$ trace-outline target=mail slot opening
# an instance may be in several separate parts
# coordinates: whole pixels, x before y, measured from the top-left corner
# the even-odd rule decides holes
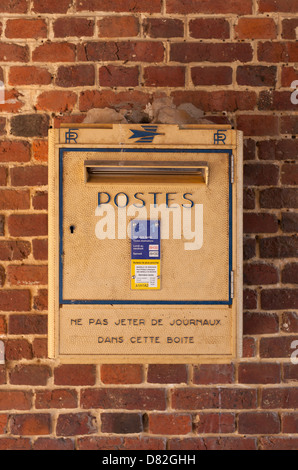
[[[184,183],[193,184],[208,184],[209,170],[207,162],[179,162],[168,161],[164,162],[136,161],[84,161],[85,177],[85,183],[116,183],[135,184],[136,182],[144,184]]]

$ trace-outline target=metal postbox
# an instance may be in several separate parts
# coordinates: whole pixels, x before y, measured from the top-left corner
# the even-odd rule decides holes
[[[242,339],[242,133],[228,126],[206,125],[187,126],[150,124],[65,125],[58,129],[50,129],[49,182],[49,356],[65,362],[99,363],[161,363],[226,362],[241,355]]]

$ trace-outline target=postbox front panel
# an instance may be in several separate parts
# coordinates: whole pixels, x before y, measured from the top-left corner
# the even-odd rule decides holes
[[[125,126],[113,125],[105,129],[80,127],[55,130],[50,132],[50,186],[49,325],[49,354],[66,362],[190,362],[227,361],[239,354],[241,345],[241,239],[241,170],[241,135],[232,130],[204,129],[197,127],[177,132],[177,126],[159,126],[160,136],[155,138],[155,146],[150,142],[132,144],[130,138],[145,126]],[[68,142],[63,136],[76,136],[75,142]],[[216,144],[215,135],[220,135],[221,139]]]
[[[229,175],[230,157],[229,153],[209,153],[190,150],[182,153],[174,153],[169,148],[167,152],[132,150],[121,152],[121,160],[146,160],[164,161],[176,159],[183,161],[203,161],[208,164],[209,172],[208,182],[185,185],[169,182],[166,176],[163,184],[139,184],[84,182],[84,162],[105,159],[119,161],[119,149],[98,149],[91,151],[61,151],[63,182],[61,189],[62,199],[60,219],[61,225],[61,275],[62,301],[97,301],[101,303],[143,301],[152,302],[182,301],[205,302],[229,302],[231,246],[229,242],[231,221],[229,208],[231,187]],[[160,220],[160,290],[131,289],[131,251],[130,222],[137,220]]]

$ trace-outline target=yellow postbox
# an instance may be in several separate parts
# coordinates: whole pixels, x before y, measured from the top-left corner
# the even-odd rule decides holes
[[[50,129],[49,138],[49,355],[64,362],[103,363],[162,363],[225,362],[241,356],[242,342],[242,133],[227,126],[207,125],[194,125],[186,126],[149,124],[65,125],[58,129]]]

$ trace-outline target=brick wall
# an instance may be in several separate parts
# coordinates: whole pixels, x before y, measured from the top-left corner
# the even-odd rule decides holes
[[[298,105],[291,102],[291,82],[298,79],[297,0],[2,0],[0,4],[0,78],[5,84],[5,102],[0,105],[0,337],[6,345],[6,364],[0,366],[0,449],[298,449],[298,389],[298,366],[291,361],[291,343],[298,338],[297,240],[298,219],[297,170],[298,138]],[[245,133],[244,194],[244,358],[227,365],[63,365],[47,359],[47,131],[49,126],[65,122],[81,122],[89,108],[109,106],[118,110],[123,102],[144,106],[159,94],[172,96],[176,104],[189,101],[205,111],[207,117],[217,123],[231,122]]]

